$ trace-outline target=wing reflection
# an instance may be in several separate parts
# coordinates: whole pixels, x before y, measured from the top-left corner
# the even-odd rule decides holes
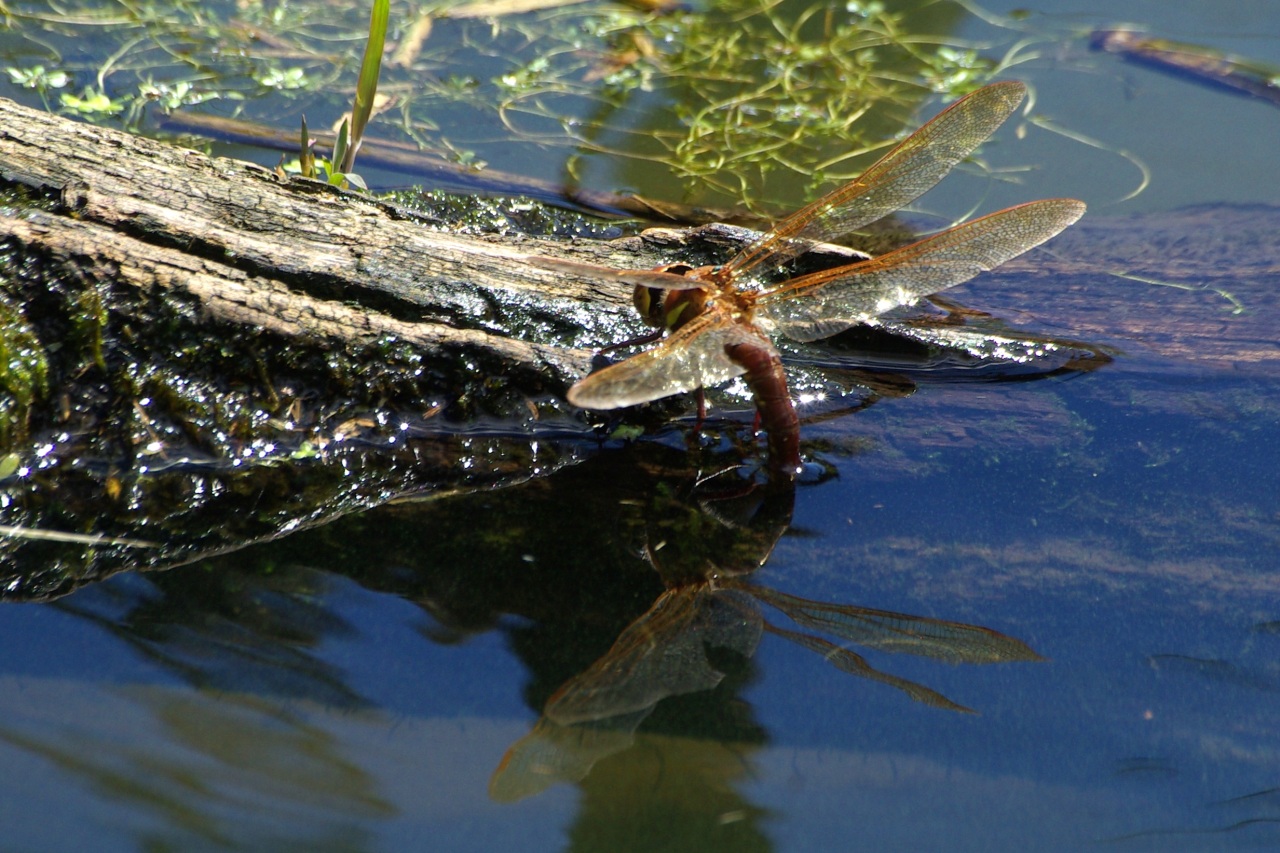
[[[788,477],[761,483],[740,480],[731,468],[709,478],[697,478],[684,489],[660,486],[646,505],[628,501],[623,526],[641,534],[639,546],[665,586],[651,606],[623,630],[609,650],[585,670],[564,683],[547,701],[533,730],[509,749],[491,779],[490,792],[496,800],[511,801],[535,794],[558,782],[580,782],[598,762],[631,746],[637,729],[663,699],[716,689],[725,677],[726,663],[751,658],[765,631],[814,652],[840,671],[894,687],[916,702],[961,713],[973,711],[927,686],[881,671],[847,646],[853,644],[884,653],[905,653],[951,663],[981,664],[1042,659],[1022,641],[979,626],[856,606],[815,601],[754,583],[750,577],[765,562],[790,523],[795,486]],[[765,617],[764,605],[789,619],[799,629],[775,625]]]
[[[629,626],[610,650],[590,668],[565,684],[548,702],[543,713],[545,718],[563,726],[646,713],[665,697],[714,689],[725,676],[708,662],[707,649],[726,649],[745,657],[753,655],[762,634],[763,622],[748,596],[739,591],[714,589],[710,583],[667,589],[644,614]]]

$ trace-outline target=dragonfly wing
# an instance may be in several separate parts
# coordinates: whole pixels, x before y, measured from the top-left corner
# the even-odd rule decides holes
[[[545,270],[581,276],[592,280],[617,281],[627,285],[647,287],[664,290],[678,290],[709,289],[709,284],[677,274],[655,270],[620,270],[605,266],[537,255],[525,255],[522,259],[531,265]]]
[[[1082,216],[1086,205],[1071,199],[1051,199],[1019,205],[961,225],[868,261],[792,279],[762,295],[757,304],[757,315],[764,325],[799,341],[819,340],[896,308],[964,282],[1007,261],[1052,238]]]
[[[489,794],[496,802],[510,803],[539,793],[556,783],[575,783],[585,778],[597,762],[633,745],[634,731],[647,715],[647,711],[634,714],[628,718],[618,717],[610,718],[607,726],[562,726],[544,717],[538,721],[533,730],[509,747],[489,782]]]
[[[740,274],[764,261],[779,265],[805,251],[815,242],[830,241],[897,211],[936,185],[952,168],[965,159],[1011,115],[1026,95],[1024,84],[1008,81],[986,86],[952,105],[897,145],[858,178],[794,213],[745,249],[726,265],[732,273]]]
[[[921,684],[880,671],[871,666],[862,656],[822,638],[802,633],[770,626],[766,623],[768,630],[820,655],[835,667],[853,675],[885,683],[902,691],[914,700],[936,707],[971,714],[972,710]]]
[[[709,313],[701,316],[681,327],[655,347],[593,373],[575,384],[566,396],[573,405],[588,409],[609,409],[635,405],[703,387],[711,387],[744,373],[747,369],[728,358],[725,346],[747,343],[773,350],[772,344],[753,327],[721,314]]]

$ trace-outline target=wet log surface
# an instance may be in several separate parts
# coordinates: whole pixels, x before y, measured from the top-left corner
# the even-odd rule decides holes
[[[592,348],[607,342],[612,324],[629,320],[627,290],[527,264],[525,255],[544,254],[638,269],[671,257],[676,231],[655,239],[565,243],[514,236],[474,236],[446,233],[421,217],[389,204],[308,181],[282,179],[272,171],[61,118],[0,100],[0,179],[60,196],[56,211],[0,218],[0,236],[140,288],[172,288],[193,297],[211,317],[310,343],[332,339],[360,341],[391,334],[430,353],[483,356],[516,370],[531,370],[562,388],[588,368]],[[1220,312],[1190,314],[1185,320],[1146,312],[1170,295],[1140,281],[1116,281],[1115,272],[1209,292],[1218,283],[1232,292],[1280,271],[1271,239],[1280,215],[1272,208],[1199,208],[1145,219],[1087,219],[1054,242],[1050,258],[1037,252],[975,286],[985,294],[991,282],[1000,282],[998,302],[1016,302],[1077,335],[1124,336],[1125,317],[1135,316],[1134,331],[1144,331],[1157,315],[1168,338],[1185,342],[1163,350],[1198,359],[1257,361],[1277,357],[1262,329],[1251,332],[1250,314],[1227,321]],[[1054,279],[1054,284],[1036,284],[1031,300],[999,280]],[[741,235],[730,231],[721,241],[728,252]],[[1096,313],[1109,322],[1089,322]]]
[[[541,371],[564,382],[583,369],[588,353],[539,341],[520,341],[510,330],[519,320],[500,317],[502,306],[525,306],[534,295],[568,317],[582,300],[608,301],[582,283],[532,268],[519,259],[535,247],[491,239],[458,237],[433,229],[430,223],[397,208],[313,182],[285,179],[254,165],[230,161],[0,103],[0,174],[5,180],[60,195],[56,213],[0,221],[0,233],[51,256],[77,260],[93,271],[114,274],[121,283],[140,288],[171,288],[194,297],[212,317],[280,333],[299,343],[324,339],[362,339],[390,332],[425,349],[491,356],[510,365]]]
[[[8,457],[22,474],[1,474],[0,580],[11,597],[48,597],[123,568],[163,568],[274,537],[411,492],[438,494],[516,483],[571,464],[596,447],[581,415],[562,402],[563,388],[588,370],[594,349],[638,332],[628,288],[537,267],[527,261],[534,253],[636,269],[675,259],[703,262],[729,256],[750,232],[705,228],[610,241],[550,241],[513,234],[451,234],[442,224],[378,200],[110,130],[81,124],[0,101],[0,179],[44,201],[0,218],[7,270],[0,311],[47,347],[47,379],[7,437]],[[1123,366],[1152,374],[1200,372],[1274,376],[1280,362],[1279,209],[1260,207],[1199,208],[1141,217],[1090,216],[1047,246],[947,295],[1034,334],[1068,337],[1111,349]],[[972,430],[954,408],[940,412],[951,431],[898,430],[893,441],[906,452],[961,440],[987,441],[981,391],[974,390]],[[1036,444],[1035,431],[1061,419],[1032,419],[1008,442]],[[12,531],[64,532],[71,540],[32,539]],[[1136,403],[1159,407],[1161,396],[1150,394]]]

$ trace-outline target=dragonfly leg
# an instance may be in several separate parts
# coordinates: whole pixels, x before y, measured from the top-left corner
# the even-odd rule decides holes
[[[650,344],[662,338],[666,332],[665,329],[658,329],[654,331],[638,337],[604,347],[598,351],[597,355],[603,355],[618,350],[636,346],[640,346]]]

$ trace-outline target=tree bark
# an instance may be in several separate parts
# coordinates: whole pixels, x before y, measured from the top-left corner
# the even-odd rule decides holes
[[[429,352],[476,353],[520,369],[535,370],[564,384],[587,369],[591,351],[570,344],[520,339],[500,314],[526,307],[564,319],[579,311],[584,301],[620,315],[630,293],[528,265],[523,257],[533,252],[564,256],[563,243],[464,236],[436,231],[427,220],[388,204],[312,181],[285,178],[255,165],[208,156],[109,129],[73,122],[0,100],[0,178],[60,197],[57,212],[0,218],[0,236],[140,289],[171,289],[195,298],[210,316],[314,344],[322,339],[363,340],[390,333]],[[590,259],[605,262],[644,251],[638,240],[632,245],[588,252]]]

